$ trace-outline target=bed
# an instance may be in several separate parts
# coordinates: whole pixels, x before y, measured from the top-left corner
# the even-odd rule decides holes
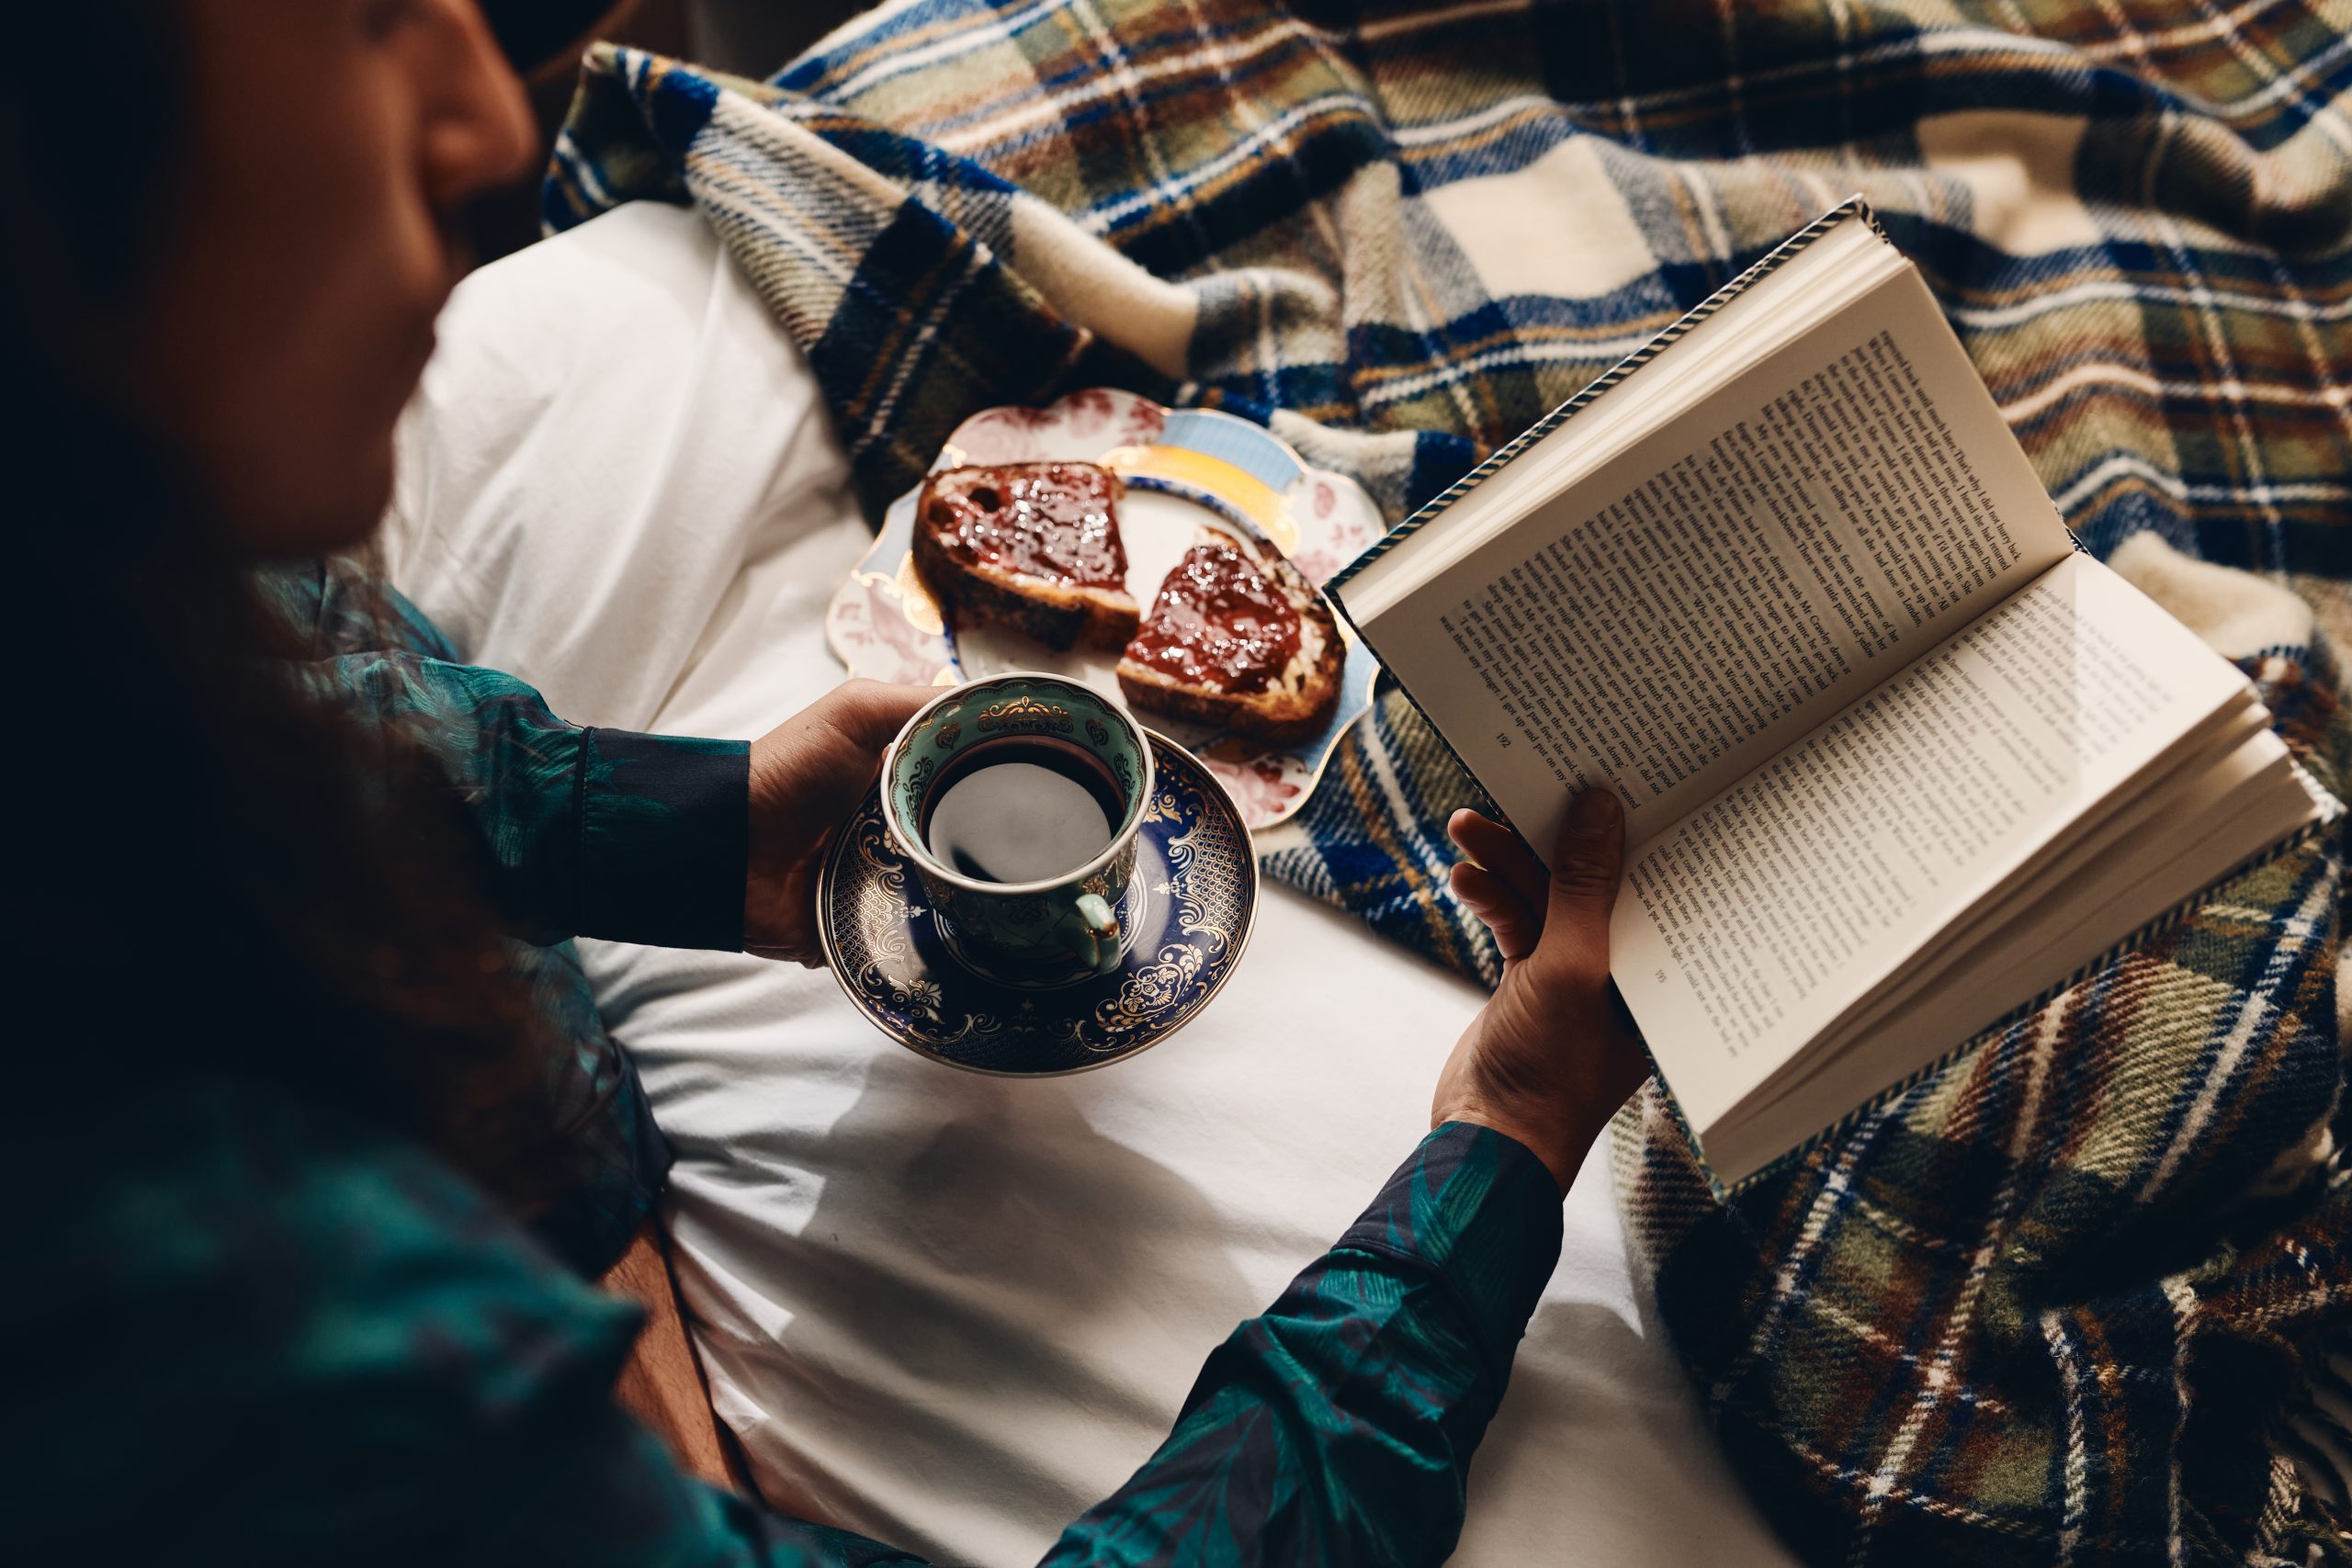
[[[407,442],[396,570],[480,659],[523,670],[576,717],[751,734],[831,679],[812,614],[878,514],[972,411],[1104,385],[1257,418],[1403,517],[1845,194],[1859,191],[1920,269],[2075,536],[2240,663],[2304,762],[2346,795],[2344,505],[2352,462],[2342,376],[2352,55],[2331,6],[2288,0],[2187,20],[2165,0],[2069,5],[1574,8],[1514,0],[1280,6],[1224,0],[891,0],[761,84],[624,49],[593,49],[542,198],[563,240],[470,285]],[[2300,846],[1730,1205],[1712,1200],[1664,1104],[1646,1091],[1616,1186],[1588,1169],[1569,1207],[1569,1247],[1474,1480],[1464,1561],[1776,1557],[1743,1495],[1809,1558],[1844,1562],[2306,1554],[2342,1540],[2342,1506],[2284,1418],[2341,1381],[2347,1233],[2338,840]],[[1442,891],[1442,815],[1468,788],[1424,723],[1392,697],[1342,745],[1337,778],[1261,850],[1271,878],[1347,907],[1354,926],[1274,891],[1241,984],[1184,1038],[1112,1074],[1025,1089],[949,1078],[862,1032],[820,977],[607,949],[590,961],[681,1145],[675,1251],[720,1406],[771,1499],[959,1560],[1018,1561],[1146,1451],[1208,1344],[1324,1243],[1417,1129],[1430,1072],[1476,997],[1408,953],[1485,973],[1493,953]]]
[[[1250,953],[1228,990],[1185,1032],[1136,1060],[1078,1077],[1019,1083],[959,1074],[896,1047],[851,1009],[828,976],[739,956],[582,943],[601,1007],[638,1062],[677,1157],[667,1212],[676,1275],[716,1407],[769,1502],[957,1562],[1025,1563],[1156,1446],[1208,1349],[1332,1240],[1424,1129],[1436,1067],[1481,998],[1475,987],[1271,881]],[[469,277],[441,322],[441,345],[401,433],[398,496],[381,542],[389,571],[475,661],[516,671],[575,723],[752,737],[840,679],[819,611],[869,540],[818,387],[800,354],[694,211],[638,202],[524,251]],[[1566,1248],[1474,1472],[1460,1562],[1790,1562],[1725,1469],[1633,1272],[1600,1155],[1568,1196]]]

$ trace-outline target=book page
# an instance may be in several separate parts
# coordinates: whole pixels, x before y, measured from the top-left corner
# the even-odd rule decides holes
[[[2109,570],[2075,555],[1766,761],[1634,857],[1611,931],[1617,982],[1688,1118],[1702,1131],[1944,930],[1964,920],[1980,897],[2174,746],[2245,698],[2244,676]]]
[[[1888,1087],[1928,1065],[2079,970],[2265,850],[2324,819],[2333,805],[2293,765],[2283,744],[2265,727],[2217,758],[2200,758],[2164,787],[2096,852],[2068,851],[2035,866],[2025,885],[2002,894],[1959,931],[1938,936],[1932,949],[1934,972],[1892,1006],[1877,1003],[1838,1032],[1861,1048],[1832,1052],[1772,1079],[1707,1133],[1706,1156],[1720,1179],[1731,1183],[1765,1166]]]
[[[1374,648],[1532,844],[1549,845],[1572,792],[1598,781],[1620,793],[1635,844],[1652,840],[1750,767],[2063,558],[2071,546],[2042,489],[1916,273],[1905,265],[1867,295],[1647,436],[1363,626]],[[1635,375],[1660,374],[1676,349]]]

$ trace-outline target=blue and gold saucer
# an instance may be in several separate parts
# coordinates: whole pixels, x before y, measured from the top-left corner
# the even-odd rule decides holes
[[[1189,752],[1157,734],[1149,736],[1158,780],[1142,820],[1135,873],[1118,914],[1136,933],[1125,963],[1107,975],[1053,989],[1022,989],[988,981],[963,968],[948,952],[935,912],[885,829],[878,787],[836,836],[818,888],[819,928],[827,961],[849,998],[888,1035],[919,1054],[959,1068],[1008,1076],[1052,1076],[1106,1066],[1157,1044],[1199,1014],[1238,966],[1255,919],[1260,876],[1250,835],[1228,793]]]

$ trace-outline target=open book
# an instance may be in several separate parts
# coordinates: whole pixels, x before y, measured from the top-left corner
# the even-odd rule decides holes
[[[1919,276],[1855,199],[1806,229],[1404,524],[1332,584],[1344,613],[1530,844],[1549,852],[1574,790],[1611,787],[1627,809],[1629,869],[1611,931],[1616,983],[1718,1187],[1738,1184],[2053,990],[2219,880],[2341,809],[2294,766],[2242,673],[2074,542]]]

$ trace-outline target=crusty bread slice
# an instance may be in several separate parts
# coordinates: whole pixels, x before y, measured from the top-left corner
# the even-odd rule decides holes
[[[1111,471],[1089,463],[1059,462],[965,467],[934,472],[924,480],[914,524],[912,556],[928,587],[965,618],[1025,634],[1059,651],[1080,644],[1111,652],[1123,649],[1138,628],[1140,607],[1125,587],[1125,557],[1116,514],[1124,486]]]
[[[1123,691],[1134,705],[1198,724],[1218,728],[1273,746],[1288,745],[1312,737],[1329,723],[1340,695],[1345,649],[1334,614],[1299,571],[1272,548],[1247,543],[1219,531],[1205,528],[1194,547],[1234,551],[1251,566],[1298,615],[1299,645],[1287,662],[1255,689],[1227,690],[1216,684],[1190,682],[1138,660],[1141,641],[1131,645],[1116,670]],[[1164,618],[1169,585],[1165,583],[1140,631],[1148,637]],[[1173,584],[1186,568],[1182,562],[1168,579]]]

